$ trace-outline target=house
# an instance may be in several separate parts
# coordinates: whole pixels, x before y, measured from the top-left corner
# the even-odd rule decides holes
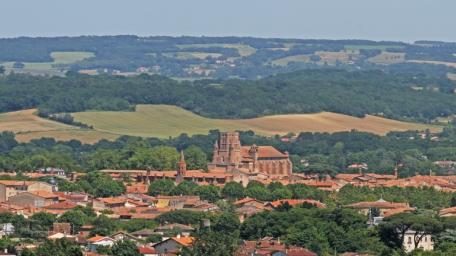
[[[97,210],[101,210],[118,207],[124,207],[127,201],[127,198],[121,197],[109,197],[107,198],[97,198],[93,200],[93,209]]]
[[[52,193],[53,192],[43,191],[33,191],[31,192],[23,192],[13,196],[9,197],[8,202],[15,205],[28,207],[28,206],[40,208],[51,205],[52,204],[57,203],[59,200],[58,196]]]
[[[53,225],[52,233],[56,233],[71,234],[72,232],[71,224],[69,223],[60,223],[55,222]]]
[[[392,215],[404,212],[410,212],[415,210],[415,208],[410,207],[408,203],[401,203],[389,202],[382,199],[376,201],[370,202],[359,202],[348,205],[345,207],[356,209],[361,213],[367,215],[374,209],[378,209],[379,216],[384,217],[392,216]]]
[[[280,242],[280,240],[269,237],[266,237],[258,241],[243,241],[241,245],[235,254],[235,256],[316,256],[317,254],[305,248],[294,246],[290,246]]]
[[[89,195],[85,193],[75,192],[68,192],[64,191],[66,192],[54,192],[54,194],[58,195],[60,198],[74,203],[78,205],[85,206],[83,207],[87,206],[89,199]]]
[[[199,196],[166,196],[160,195],[155,198],[155,207],[160,208],[169,207],[177,209],[190,208],[200,203],[201,201]]]
[[[23,192],[42,191],[51,192],[55,191],[55,187],[52,185],[44,182],[34,181],[30,181],[8,180],[0,180],[0,202],[8,201],[9,198]]]
[[[134,242],[138,244],[139,243],[139,239],[136,237],[126,232],[120,231],[110,236],[112,238],[117,242],[117,241],[121,241],[126,240]]]
[[[241,223],[248,217],[252,216],[257,213],[261,212],[265,210],[265,206],[264,203],[253,198],[247,197],[245,198],[244,198],[234,202],[233,204],[236,208],[235,211],[237,214]]]
[[[161,225],[154,229],[154,232],[161,235],[164,235],[168,233],[177,231],[178,233],[179,231],[182,236],[186,237],[190,236],[191,232],[194,232],[195,230],[194,228],[190,226],[177,223],[171,223],[173,224],[169,224]]]
[[[3,223],[1,224],[0,225],[0,238],[4,236],[13,234],[15,232],[15,228],[13,224],[11,223]]]
[[[429,234],[422,234],[424,235],[418,243],[416,243],[415,238],[415,236],[419,237],[423,236],[421,234],[416,231],[412,230],[408,230],[404,235],[403,246],[407,254],[408,253],[409,253],[416,249],[421,249],[425,251],[432,251],[434,248],[434,242],[431,235]]]
[[[53,234],[48,236],[47,239],[50,240],[65,239],[73,241],[76,241],[76,236],[68,234],[58,232],[58,233]]]
[[[141,255],[144,256],[159,256],[159,255],[156,250],[152,247],[140,246],[142,247],[138,247],[138,249]]]
[[[178,236],[169,238],[157,243],[153,246],[156,251],[160,254],[165,254],[171,252],[177,252],[181,250],[182,248],[187,247],[191,247],[195,241],[195,237],[183,237],[179,235]]]
[[[145,239],[157,233],[153,230],[149,229],[143,229],[141,230],[130,233],[133,236],[139,239]]]
[[[88,245],[88,250],[92,252],[96,252],[97,248],[97,247],[102,246],[106,247],[106,246],[110,247],[114,245],[116,241],[113,239],[109,237],[99,236],[98,235],[87,239]]]
[[[72,202],[68,201],[62,201],[64,202],[60,202],[43,207],[44,211],[52,214],[59,215],[59,216],[68,211],[73,209],[77,207],[78,205]]]

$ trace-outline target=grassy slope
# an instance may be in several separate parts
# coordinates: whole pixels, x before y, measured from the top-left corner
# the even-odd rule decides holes
[[[90,130],[80,129],[80,128],[44,119],[34,115],[35,109],[26,110],[6,113],[4,114],[0,114],[0,131],[11,131],[16,133],[16,138],[20,141],[28,141],[35,138],[48,137],[53,137],[59,140],[67,140],[76,139],[88,143],[94,143],[102,138],[109,139],[114,139],[118,137],[117,135]]]
[[[392,130],[404,130],[415,129],[422,130],[428,127],[424,125],[402,122],[373,116],[369,116],[363,119],[339,114],[325,112],[313,114],[277,115],[251,119],[239,120],[232,120],[210,119],[199,116],[175,106],[157,105],[137,105],[137,112],[111,112],[107,111],[95,112],[81,112],[72,114],[76,120],[93,126],[97,131],[118,134],[123,134],[137,136],[151,136],[165,138],[172,136],[176,136],[184,132],[190,135],[195,134],[206,134],[210,129],[231,130],[253,130],[258,133],[266,135],[285,134],[291,131],[297,133],[302,131],[319,132],[329,132],[344,131],[355,129],[362,131],[372,132],[378,134],[384,134]]]

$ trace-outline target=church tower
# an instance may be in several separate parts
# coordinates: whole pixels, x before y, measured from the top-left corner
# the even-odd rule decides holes
[[[176,178],[176,183],[180,183],[183,181],[186,174],[187,169],[185,159],[183,150],[181,150],[180,160],[178,163],[178,168]]]

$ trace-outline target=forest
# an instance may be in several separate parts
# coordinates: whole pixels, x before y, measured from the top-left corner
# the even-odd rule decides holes
[[[328,69],[329,70],[306,70],[273,76],[258,80],[202,80],[181,82],[157,75],[142,75],[134,77],[108,76],[90,76],[72,73],[64,77],[38,77],[16,74],[7,75],[0,77],[0,111],[5,112],[38,107],[41,116],[46,116],[50,114],[91,110],[132,110],[136,104],[162,104],[177,105],[200,115],[213,118],[249,118],[274,114],[309,113],[328,111],[361,117],[367,114],[377,115],[395,119],[429,122],[438,117],[445,117],[456,113],[456,96],[453,92],[456,88],[456,82],[444,78],[440,78],[402,74],[390,74],[380,71],[348,71]]]

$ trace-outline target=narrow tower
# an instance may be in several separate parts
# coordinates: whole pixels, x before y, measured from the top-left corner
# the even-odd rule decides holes
[[[180,160],[178,163],[178,168],[176,178],[176,183],[180,183],[183,181],[186,174],[187,169],[185,159],[183,150],[181,150]]]

